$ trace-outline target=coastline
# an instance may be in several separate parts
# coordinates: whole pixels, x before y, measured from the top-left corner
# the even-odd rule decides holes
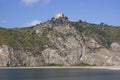
[[[2,69],[92,69],[105,70],[120,70],[120,66],[83,66],[85,67],[79,66],[66,67],[54,66],[45,66],[43,67],[0,67],[0,71]]]

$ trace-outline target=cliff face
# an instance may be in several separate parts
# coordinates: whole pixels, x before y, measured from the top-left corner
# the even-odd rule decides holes
[[[105,65],[109,66],[113,65],[116,66],[120,66],[120,44],[119,40],[112,40],[108,47],[108,45],[102,42],[103,40],[101,36],[93,31],[92,31],[90,35],[88,31],[87,33],[89,34],[84,33],[83,27],[81,28],[80,26],[79,28],[74,25],[76,22],[69,21],[66,17],[61,17],[58,19],[53,19],[47,22],[37,25],[30,29],[36,30],[35,31],[35,35],[36,33],[39,37],[37,38],[40,39],[40,44],[38,47],[34,47],[34,50],[28,50],[28,48],[15,48],[9,45],[5,44],[1,44],[0,47],[0,66],[41,66],[45,65],[52,64],[67,66],[76,65],[82,63],[84,63],[92,65],[103,66]],[[85,26],[85,23],[82,23],[82,27],[83,26]],[[89,23],[86,23],[86,27],[87,26],[92,26],[87,24]],[[35,52],[33,51],[37,49],[37,51]]]

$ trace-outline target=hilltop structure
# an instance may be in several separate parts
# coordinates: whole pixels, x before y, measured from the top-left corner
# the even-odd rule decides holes
[[[58,18],[65,17],[63,13],[62,12],[57,14],[56,14],[55,18],[58,19]]]

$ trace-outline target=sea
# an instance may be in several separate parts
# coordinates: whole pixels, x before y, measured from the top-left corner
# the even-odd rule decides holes
[[[35,68],[31,69],[33,68],[27,69],[26,68],[24,69],[25,68],[20,69],[22,68],[18,69],[20,68],[15,69],[11,69],[7,68],[9,69],[0,69],[0,80],[120,80],[120,70],[113,70],[97,69],[88,69],[82,68],[84,69],[80,68]]]

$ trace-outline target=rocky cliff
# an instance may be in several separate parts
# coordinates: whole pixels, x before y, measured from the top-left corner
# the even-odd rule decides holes
[[[47,21],[47,22],[42,23],[29,28],[15,29],[7,29],[1,28],[0,35],[0,66],[29,66],[34,67],[48,65],[53,64],[67,66],[78,65],[82,63],[99,66],[120,66],[120,38],[119,34],[120,32],[120,28],[106,25],[101,25],[92,24],[85,22],[81,21],[77,22],[70,21],[65,17],[60,17],[58,18],[52,18],[52,19]]]

